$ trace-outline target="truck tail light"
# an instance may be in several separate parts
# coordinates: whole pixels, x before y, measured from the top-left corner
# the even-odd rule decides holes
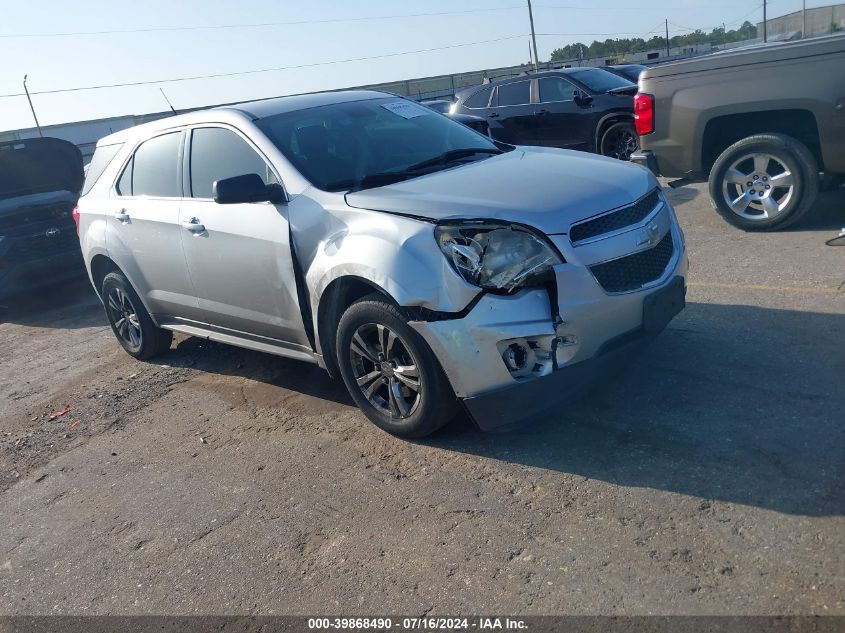
[[[637,93],[634,98],[634,111],[635,127],[638,135],[642,136],[654,132],[654,97],[649,94]]]
[[[78,205],[73,207],[72,213],[72,217],[75,223],[77,235],[79,235],[80,231],[80,214]]]

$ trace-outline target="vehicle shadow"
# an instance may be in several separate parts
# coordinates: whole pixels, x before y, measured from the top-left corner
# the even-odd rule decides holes
[[[462,419],[426,442],[445,449],[598,479],[622,486],[652,488],[706,499],[749,505],[795,515],[836,516],[845,514],[845,394],[842,384],[845,362],[840,343],[845,327],[845,315],[785,311],[737,305],[691,304],[633,365],[577,403],[569,403],[518,430],[484,435]]]
[[[73,329],[108,325],[103,308],[87,277],[75,281],[59,285],[43,287],[26,294],[0,300],[0,323],[12,323],[25,326],[64,329]]]
[[[326,371],[313,364],[284,358],[270,354],[253,351],[199,338],[190,337],[180,341],[166,355],[158,356],[151,362],[178,367],[184,367],[215,374],[240,377],[344,405],[355,406],[342,381],[330,378]]]
[[[794,225],[786,228],[783,232],[822,231],[829,231],[834,234],[845,225],[845,186],[834,190],[820,193],[815,203],[808,213]]]
[[[678,188],[672,188],[666,185],[663,189],[664,194],[673,207],[679,207],[697,198],[702,193],[699,189],[692,186],[686,186]]]

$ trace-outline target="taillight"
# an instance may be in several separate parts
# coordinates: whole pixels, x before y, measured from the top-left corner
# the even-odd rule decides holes
[[[646,135],[654,132],[654,97],[649,94],[637,93],[634,98],[634,111],[635,127],[638,135]]]
[[[78,205],[73,207],[72,213],[72,217],[75,223],[77,235],[79,235],[80,231],[80,214]]]

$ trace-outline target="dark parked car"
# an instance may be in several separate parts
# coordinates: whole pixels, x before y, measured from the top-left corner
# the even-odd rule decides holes
[[[444,99],[439,100],[434,100],[422,101],[421,104],[426,106],[459,122],[485,135],[489,136],[489,125],[484,118],[467,114],[457,113],[452,113],[451,110],[454,102]]]
[[[433,100],[422,101],[421,104],[426,106],[439,112],[442,114],[448,114],[453,103],[454,102],[449,100],[443,99],[439,99]]]
[[[597,68],[574,68],[522,75],[468,89],[458,94],[453,112],[484,117],[490,124],[490,136],[496,140],[519,145],[538,145],[589,151],[620,159],[627,160],[638,144],[633,121],[633,96],[636,92],[636,85],[628,80]]]
[[[73,212],[84,178],[81,154],[76,146],[69,142],[55,138],[34,138],[0,143],[0,298],[4,299],[39,287],[83,276],[85,271],[73,216]]]
[[[487,136],[490,136],[490,127],[487,120],[481,117],[477,116],[460,113],[450,113],[445,115]]]
[[[647,66],[639,64],[624,64],[620,65],[603,66],[603,69],[636,83],[637,83],[641,72],[647,68]]]

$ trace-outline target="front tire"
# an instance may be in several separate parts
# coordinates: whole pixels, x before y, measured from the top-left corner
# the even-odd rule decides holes
[[[172,341],[172,332],[156,327],[133,287],[122,273],[115,271],[106,275],[103,281],[101,293],[107,317],[114,334],[125,351],[136,359],[148,359],[160,354],[169,349]]]
[[[446,377],[428,345],[407,323],[397,308],[376,294],[363,298],[349,307],[340,319],[336,344],[338,365],[345,384],[352,398],[366,416],[376,425],[389,433],[406,438],[418,438],[431,434],[451,420],[457,411],[456,400]]]
[[[727,148],[715,161],[709,177],[709,191],[712,205],[727,222],[746,231],[771,231],[785,228],[802,218],[812,206],[819,191],[819,179],[817,162],[808,148],[795,139],[784,134],[759,134],[742,139]]]

